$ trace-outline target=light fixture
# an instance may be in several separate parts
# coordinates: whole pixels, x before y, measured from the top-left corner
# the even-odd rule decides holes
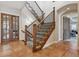
[[[68,11],[70,8],[67,8]]]
[[[51,1],[54,2],[56,1]]]

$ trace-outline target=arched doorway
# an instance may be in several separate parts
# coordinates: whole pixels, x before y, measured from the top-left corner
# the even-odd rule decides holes
[[[71,30],[71,25],[73,27],[72,25],[74,24],[71,24],[71,21],[75,20],[75,22],[72,22],[75,23],[78,20],[78,4],[77,3],[69,4],[63,7],[58,10],[58,13],[59,13],[59,37],[60,37],[60,40],[70,40],[71,39],[71,34],[70,33],[73,32],[73,30]],[[74,32],[77,32],[77,29],[78,27],[77,27],[77,22],[75,27],[76,27],[76,31],[74,31]],[[65,28],[67,30],[67,32],[64,31],[63,28]],[[77,40],[77,35],[75,40]],[[72,42],[75,42],[73,39]],[[65,22],[66,24],[62,23]],[[73,34],[73,35],[76,35],[76,34]],[[76,42],[76,44],[79,44]],[[64,20],[63,19],[64,19]],[[65,26],[64,25],[65,25]],[[66,34],[65,33],[66,33]],[[78,34],[78,33],[77,34]],[[64,34],[64,35],[63,34]],[[74,44],[75,44],[75,43]]]

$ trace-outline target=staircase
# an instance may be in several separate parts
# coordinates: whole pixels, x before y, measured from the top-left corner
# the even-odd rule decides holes
[[[30,11],[39,22],[44,18],[44,13],[39,6],[36,1],[27,1],[25,4],[26,8]]]
[[[43,47],[48,39],[52,32],[55,28],[55,22],[49,22],[51,23],[46,23],[42,24],[42,25],[38,30],[36,34],[35,40],[36,39],[34,43],[32,44],[35,44],[31,46],[33,46],[33,51],[37,51],[43,48]]]
[[[33,25],[33,29],[32,30],[33,30],[33,33],[31,33],[27,30],[28,27],[27,27],[27,25],[25,25],[25,31],[22,30],[23,33],[25,33],[25,40],[24,43],[25,43],[25,45],[26,45],[29,47],[33,50],[33,52],[35,52],[41,50],[44,46],[51,34],[51,35],[55,28],[55,7],[53,8],[53,11],[45,19],[41,19],[38,25],[34,24],[34,22],[31,25]],[[35,12],[35,11],[34,11]],[[34,14],[35,14],[35,13]],[[42,14],[43,15],[43,14]]]

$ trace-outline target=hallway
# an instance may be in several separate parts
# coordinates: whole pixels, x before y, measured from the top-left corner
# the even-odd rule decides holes
[[[6,45],[0,46],[0,56],[2,57],[3,56],[14,57],[18,56],[16,57],[21,57],[25,56],[23,57],[35,56],[36,57],[41,56],[42,57],[46,56],[50,57],[48,56],[53,57],[65,56],[68,57],[69,56],[70,57],[75,56],[73,57],[79,56],[79,50],[77,46],[75,46],[75,42],[73,45],[71,42],[67,41],[61,41],[57,43],[56,43],[49,47],[45,49],[43,49],[37,52],[33,53],[32,54],[32,50],[26,46],[24,44],[22,41],[13,41],[15,42],[10,42],[10,43]]]

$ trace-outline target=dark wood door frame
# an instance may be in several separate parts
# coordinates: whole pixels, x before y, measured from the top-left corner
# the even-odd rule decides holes
[[[3,26],[3,15],[10,16],[9,23],[9,28],[10,26],[9,31],[9,36],[10,34],[9,39],[9,41],[14,41],[12,40],[13,38],[13,21],[12,17],[16,17],[18,19],[17,24],[18,30],[16,31],[18,31],[15,35],[16,38],[16,34],[18,38],[14,39],[17,40],[15,39],[19,40],[19,16],[12,15],[3,13],[1,13],[1,45],[3,42],[3,28],[2,30]],[[16,25],[14,26],[16,27]],[[7,19],[6,20],[7,22]],[[15,23],[16,23],[16,22],[15,21]],[[6,27],[7,27],[7,26],[6,25]],[[15,28],[15,29],[16,29],[17,28]],[[7,36],[7,35],[6,34],[6,36]]]

